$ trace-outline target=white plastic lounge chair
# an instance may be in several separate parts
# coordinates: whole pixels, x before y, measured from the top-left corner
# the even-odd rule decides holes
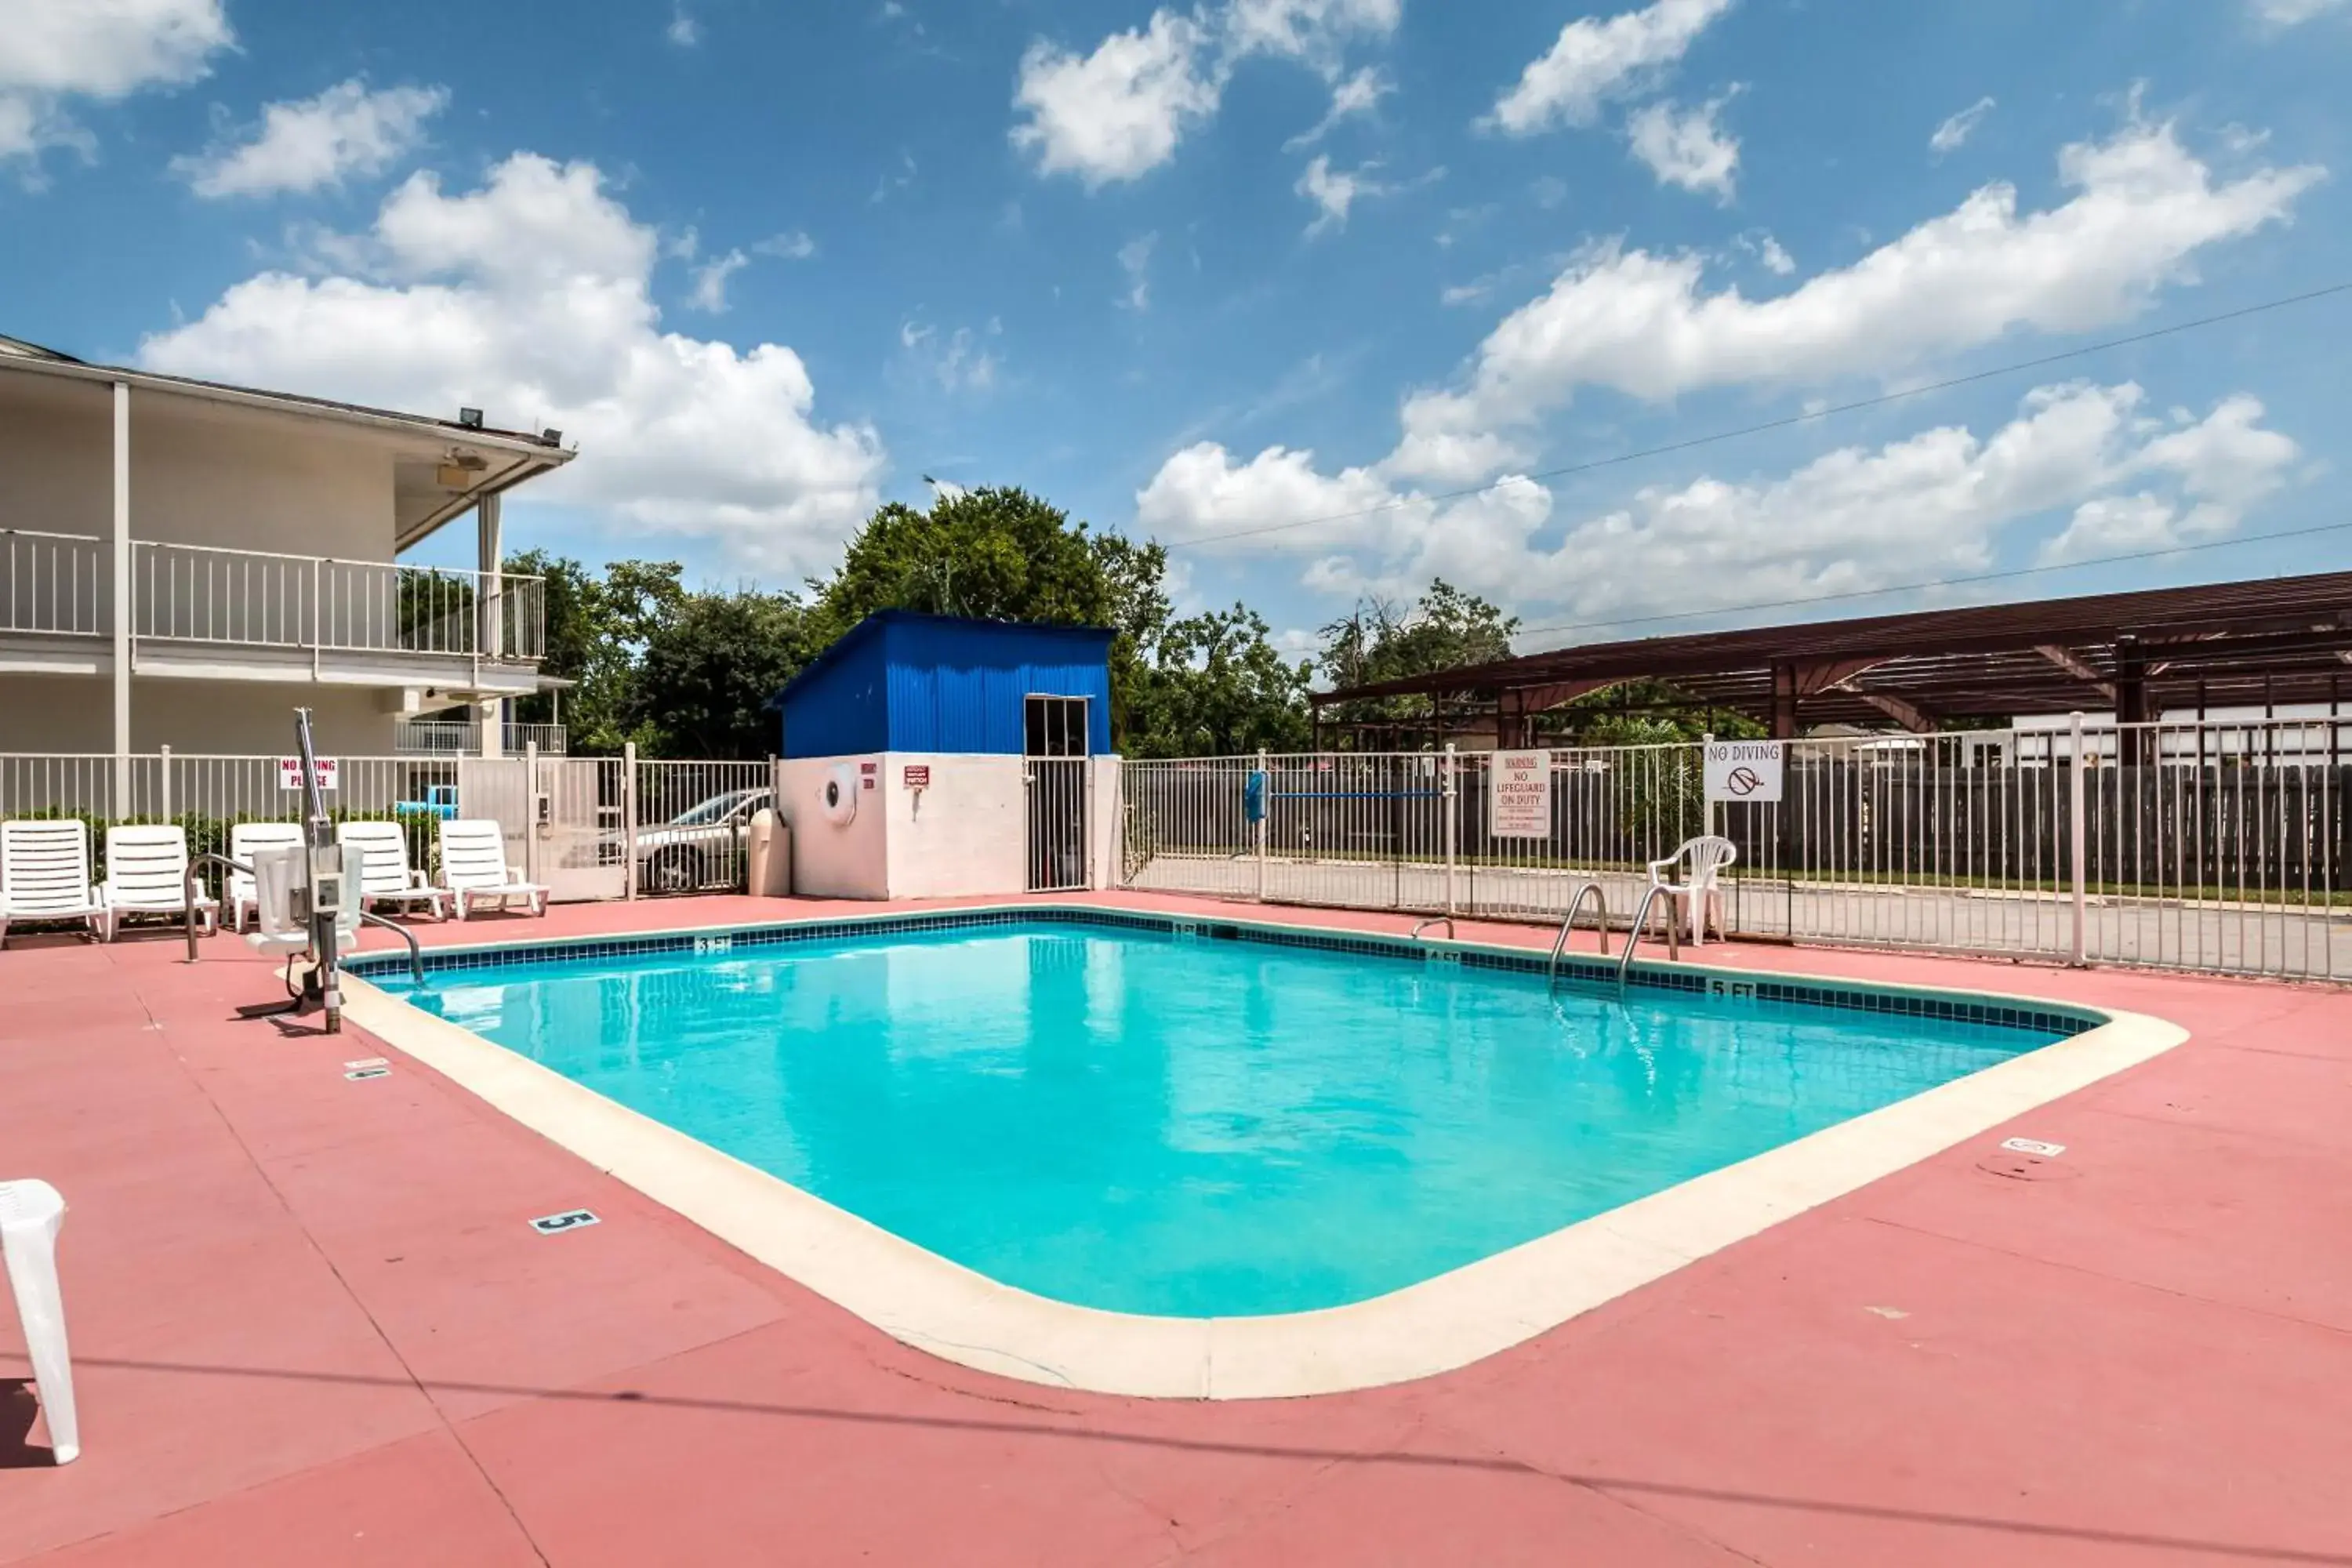
[[[114,921],[100,889],[91,883],[89,826],[79,819],[16,820],[0,823],[0,945],[4,945],[11,921],[86,921],[100,940],[111,940]]]
[[[305,842],[302,826],[297,823],[237,823],[231,827],[229,858],[242,865],[252,866],[255,851],[264,847],[300,846]],[[226,893],[232,930],[242,933],[249,918],[255,917],[259,898],[253,876],[244,870],[231,870]]]
[[[45,1180],[0,1181],[0,1246],[33,1372],[38,1401],[47,1424],[55,1464],[64,1465],[77,1458],[80,1448],[59,1282],[55,1261],[55,1242],[66,1209],[60,1194]]]
[[[1664,889],[1668,907],[1667,919],[1685,918],[1692,945],[1704,945],[1706,923],[1711,917],[1719,938],[1723,931],[1718,872],[1736,859],[1737,847],[1730,839],[1717,836],[1702,836],[1686,840],[1672,856],[1648,864],[1651,885]],[[1680,882],[1669,881],[1667,872],[1686,858],[1689,874]]]
[[[437,921],[445,916],[444,891],[428,884],[423,875],[408,866],[406,835],[400,824],[388,821],[357,821],[340,824],[335,831],[339,844],[359,846],[363,858],[359,888],[363,906],[387,903],[401,907],[423,903]]]
[[[491,819],[443,819],[438,826],[439,870],[441,881],[453,899],[457,920],[466,921],[471,909],[488,900],[503,907],[511,899],[527,898],[534,916],[544,916],[548,889],[516,878],[507,866],[502,826]]]
[[[106,829],[106,878],[100,888],[118,930],[122,913],[187,913],[187,877],[190,857],[184,830],[178,826],[116,826]],[[199,890],[195,900],[195,912],[210,930],[217,930],[218,905],[214,899]]]

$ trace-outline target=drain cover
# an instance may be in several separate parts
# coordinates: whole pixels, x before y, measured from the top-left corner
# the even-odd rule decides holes
[[[1977,1168],[1992,1175],[2020,1181],[2042,1181],[2068,1179],[2079,1173],[2078,1170],[2044,1157],[2004,1151],[1977,1162]]]

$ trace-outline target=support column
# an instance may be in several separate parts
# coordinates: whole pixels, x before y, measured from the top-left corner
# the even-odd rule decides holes
[[[1794,663],[1780,661],[1771,665],[1771,679],[1769,739],[1785,741],[1796,739],[1799,721],[1799,697],[1798,672]]]
[[[477,625],[476,646],[478,658],[496,658],[502,654],[505,609],[502,592],[502,526],[501,496],[494,492],[478,498],[476,508],[478,525],[478,576],[476,584]],[[497,756],[502,754],[506,703],[501,699],[478,705],[482,756]]]
[[[133,617],[130,479],[131,407],[129,384],[118,382],[112,384],[112,700],[114,763],[113,815],[121,819],[131,816],[131,661]]]
[[[2127,769],[2147,766],[2156,761],[2156,750],[2147,733],[2130,727],[2150,720],[2146,686],[2147,658],[2136,637],[2125,633],[2115,644],[2116,718],[2122,740],[2121,762]]]

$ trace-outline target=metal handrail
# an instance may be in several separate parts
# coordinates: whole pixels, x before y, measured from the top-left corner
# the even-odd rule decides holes
[[[190,858],[184,878],[184,916],[188,962],[194,963],[198,957],[196,930],[196,906],[201,889],[196,873],[198,866],[209,862],[251,876],[255,873],[251,866],[215,853],[200,852]],[[219,910],[215,905],[214,930],[217,932]]]
[[[1646,921],[1653,907],[1660,896],[1671,894],[1672,889],[1666,884],[1653,884],[1647,890],[1638,906],[1619,960],[1617,973],[1617,983],[1621,996],[1627,982],[1627,974],[1638,940],[1644,930]],[[1679,933],[1675,922],[1673,906],[1669,903],[1666,929],[1671,961],[1679,962]]]
[[[1433,925],[1442,923],[1447,927],[1448,940],[1457,940],[1453,918],[1449,916],[1423,918],[1412,927],[1409,940],[1418,941],[1424,930]]]
[[[1550,994],[1556,984],[1558,965],[1570,936],[1575,917],[1589,894],[1595,902],[1598,915],[1596,934],[1601,956],[1607,958],[1608,915],[1605,896],[1598,880],[1583,881],[1572,897],[1553,944],[1547,967],[1547,995]]]
[[[191,857],[185,878],[184,921],[189,962],[198,961],[195,917],[196,899],[200,889],[195,868],[207,862],[251,876],[256,875],[252,866],[218,854],[205,852]],[[421,990],[426,984],[419,942],[407,928],[362,908],[358,912],[358,919],[391,931],[402,938],[408,947],[413,983]]]
[[[396,922],[362,908],[358,912],[361,920],[393,931],[403,939],[408,946],[413,984],[421,991],[427,985],[421,953],[421,945],[411,931]]]

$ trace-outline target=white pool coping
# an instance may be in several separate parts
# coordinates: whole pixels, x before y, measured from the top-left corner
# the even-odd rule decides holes
[[[1009,1287],[929,1251],[352,975],[343,978],[347,1018],[620,1181],[900,1341],[957,1363],[1034,1384],[1119,1394],[1192,1400],[1290,1397],[1382,1386],[1457,1369],[1532,1338],[1686,1265],[2173,1047],[2188,1032],[2162,1019],[2050,999],[1707,966],[1709,977],[1996,1001],[2105,1018],[2092,1028],[1413,1285],[1347,1307],[1272,1316],[1199,1319],[1127,1314],[1076,1306]],[[1121,907],[1055,903],[1072,913],[1172,919],[1380,941],[1392,936],[1305,921],[1166,914]],[[848,921],[1036,911],[1036,906],[1012,904],[845,917]],[[466,951],[696,932],[678,930],[468,945]],[[1433,948],[1526,954],[1524,947],[1433,942]],[[742,921],[700,931],[741,931]]]

